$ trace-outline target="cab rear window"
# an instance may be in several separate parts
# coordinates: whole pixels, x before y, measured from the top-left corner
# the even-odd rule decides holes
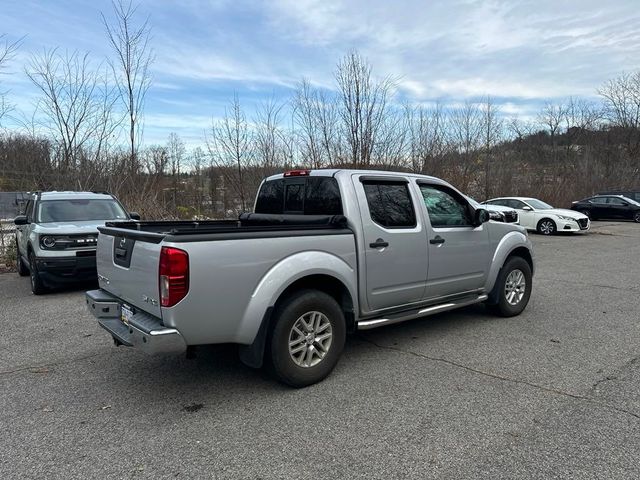
[[[258,194],[255,207],[255,213],[270,214],[338,215],[343,213],[341,197],[337,181],[331,177],[296,177],[272,180],[264,182]]]

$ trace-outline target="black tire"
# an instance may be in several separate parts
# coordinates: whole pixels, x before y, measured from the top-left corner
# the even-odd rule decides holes
[[[495,303],[488,305],[491,311],[496,314],[505,317],[510,317],[518,315],[524,310],[529,301],[532,289],[532,274],[530,265],[523,257],[514,256],[509,258],[501,269],[490,297]],[[507,282],[512,272],[519,272],[523,275],[525,283],[522,296],[517,302],[514,302],[515,296],[510,303],[507,294]]]
[[[639,211],[635,213],[633,218],[634,222],[639,223],[640,223],[640,211]]]
[[[267,343],[266,361],[272,373],[280,381],[290,386],[299,388],[311,385],[321,381],[328,376],[337,364],[343,350],[346,336],[346,328],[344,315],[336,301],[326,293],[314,290],[303,290],[293,294],[279,305],[274,313],[272,327]],[[294,326],[298,325],[301,319],[305,320],[315,312],[323,315],[318,317],[323,322],[325,335],[330,332],[329,343],[324,354],[322,350],[322,344],[316,342],[315,332],[309,331],[305,340],[294,330]],[[294,361],[294,354],[289,351],[298,347],[303,347],[304,352],[311,350],[311,359],[315,361],[313,349],[317,357],[323,353],[323,357],[314,364],[309,360],[309,366],[302,366]],[[290,348],[290,344],[292,336],[301,341]],[[326,327],[328,321],[330,328]],[[307,354],[302,352],[303,356]]]
[[[29,268],[31,280],[31,287],[33,295],[40,295],[46,293],[48,290],[42,281],[41,277],[37,269],[34,253],[30,251],[29,258],[30,263]]]
[[[578,213],[580,213],[586,216],[591,220],[592,219],[592,215],[590,211],[586,209],[581,209],[583,210],[578,210]]]
[[[22,259],[20,251],[17,242],[16,243],[16,266],[19,276],[24,277],[29,275],[29,270],[25,265],[23,260]]]
[[[543,218],[538,222],[537,226],[536,231],[540,234],[548,236],[555,234],[557,231],[557,227],[555,223],[552,219],[547,218]]]

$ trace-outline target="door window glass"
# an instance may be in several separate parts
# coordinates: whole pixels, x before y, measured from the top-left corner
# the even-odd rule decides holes
[[[607,202],[610,205],[622,206],[627,204],[628,203],[619,198],[613,197],[608,197]]]
[[[420,185],[421,192],[433,227],[468,226],[472,225],[468,205],[464,200],[453,193],[442,187],[426,185]]]
[[[608,203],[607,202],[607,197],[595,197],[591,199],[591,201],[592,203],[600,205]]]
[[[408,188],[407,183],[399,183],[368,181],[363,183],[364,188],[371,217],[374,222],[386,228],[410,228],[416,226],[416,220],[415,213]]]

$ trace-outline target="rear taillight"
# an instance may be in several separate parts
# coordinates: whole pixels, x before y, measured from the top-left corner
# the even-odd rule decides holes
[[[187,252],[176,248],[168,247],[162,247],[160,256],[159,277],[160,303],[164,307],[171,307],[175,305],[187,295],[189,288],[189,258]]]

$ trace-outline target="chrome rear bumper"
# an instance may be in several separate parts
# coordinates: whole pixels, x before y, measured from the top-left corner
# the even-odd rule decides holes
[[[88,309],[98,320],[99,325],[112,335],[115,344],[138,348],[149,354],[177,353],[186,351],[186,343],[178,330],[173,328],[166,328],[158,318],[141,311],[136,311],[128,323],[124,323],[121,318],[121,301],[104,290],[99,289],[86,292],[85,296]]]

